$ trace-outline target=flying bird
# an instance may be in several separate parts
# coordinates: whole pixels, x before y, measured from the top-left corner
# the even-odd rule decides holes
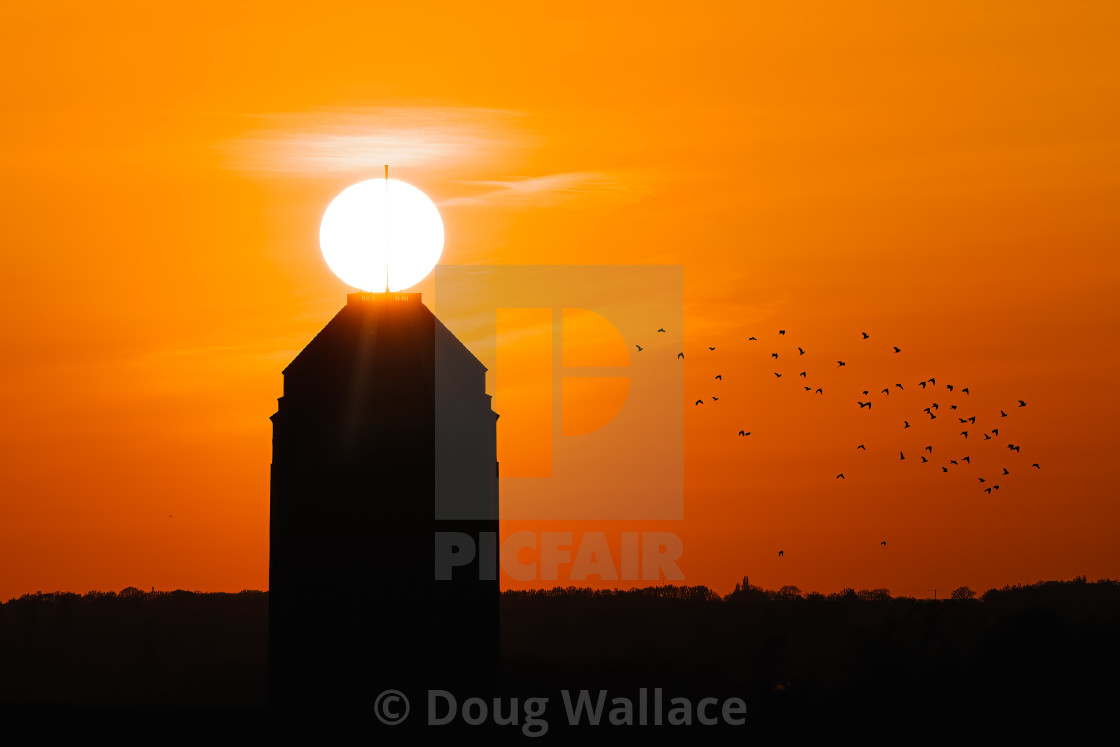
[[[667,331],[663,328],[660,328],[656,331],[660,333],[664,333]]]
[[[955,460],[950,460],[950,464],[957,465],[959,466],[957,461]]]
[[[757,338],[753,336],[748,338],[748,341],[756,341],[757,339]]]
[[[777,372],[775,372],[774,375],[779,378],[783,375],[782,374]]]
[[[935,379],[931,377],[928,381],[931,385],[936,385]]]
[[[966,387],[962,389],[962,392],[967,395],[969,394],[969,389],[970,388]]]
[[[713,395],[711,399],[714,401],[718,401],[719,398]]]
[[[936,403],[931,403],[931,407],[934,409],[939,409],[939,405]]]
[[[947,386],[948,391],[952,392],[953,390],[953,385],[950,384],[945,386]]]
[[[991,494],[992,490],[992,488],[990,487],[985,489],[984,488],[984,492],[988,494]]]
[[[823,395],[823,388],[818,388],[815,392],[815,393]]]
[[[858,451],[859,450],[861,449],[866,451],[865,445],[861,444],[856,447]]]
[[[986,481],[985,478],[981,477],[978,478],[978,479],[980,483],[984,483]]]
[[[968,431],[967,430],[960,432],[960,435],[964,436],[967,440],[968,435]]]
[[[740,430],[738,434],[740,436],[749,436],[751,432],[746,432],[742,430]]]
[[[899,384],[901,383],[896,383],[895,386],[901,390],[904,389],[903,385]]]
[[[799,373],[800,377],[806,377],[807,373],[806,371],[803,371]]]
[[[1009,472],[1004,466],[1002,473],[1004,475],[1008,475],[1009,473]]]
[[[904,421],[904,429],[910,427],[910,424],[907,422],[909,421]]]
[[[994,435],[998,435],[998,428],[994,428],[996,429],[992,429],[991,433]]]
[[[963,418],[958,418],[959,422],[963,424],[968,422],[967,419]]]
[[[866,407],[870,410],[872,402],[857,402],[860,408]]]
[[[779,335],[785,335],[786,333],[784,329],[780,330],[778,332]]]
[[[798,347],[799,354],[801,355],[805,354],[805,351],[800,347]]]
[[[776,353],[772,353],[772,358],[776,359],[778,358],[778,354],[775,352]]]
[[[991,440],[991,436],[987,434],[983,434],[984,436],[984,440]]]
[[[900,460],[904,460],[905,459],[904,452],[901,452],[900,450]]]
[[[643,350],[643,348],[639,345],[636,344],[635,346],[639,352]]]
[[[722,380],[722,376],[721,374],[717,374],[715,377],[716,380]]]
[[[902,351],[896,346],[893,347],[893,352],[895,353],[899,353]]]
[[[1037,463],[1033,463],[1032,466],[1038,469],[1040,469],[1040,465]]]
[[[783,557],[784,553],[782,550],[779,550],[778,552],[778,556],[781,557]]]
[[[942,468],[943,472],[948,472],[948,468],[943,466]]]
[[[885,542],[887,541],[882,541],[881,544],[881,546],[885,547],[887,543]]]
[[[921,457],[920,456],[921,460],[924,463],[928,462],[928,460],[926,457],[922,456]]]
[[[957,409],[957,406],[955,405],[950,405],[950,409],[955,410]]]
[[[699,405],[703,404],[703,400],[701,399],[700,399],[695,402],[695,405]]]
[[[844,361],[838,361],[838,367],[846,365]]]
[[[927,382],[926,381],[923,381],[919,382],[919,386],[920,386],[924,389],[926,386]]]
[[[889,388],[884,388],[882,391],[883,394],[889,395],[890,391]]]
[[[970,464],[970,457],[968,456],[966,456],[962,458],[962,462],[963,461]]]
[[[970,416],[968,419],[969,422],[973,424],[975,423],[975,416]]]
[[[684,356],[683,352],[680,352],[677,357],[677,359],[683,359],[684,357]]]
[[[809,386],[804,386],[804,390],[807,392],[811,391],[811,387]]]
[[[869,334],[865,332],[862,332],[862,339],[867,339],[869,338]]]
[[[709,350],[712,351],[713,351],[717,348],[709,346]]]
[[[930,453],[932,453],[932,445],[927,445],[924,449]]]
[[[841,473],[837,475],[837,479],[845,479],[843,473]]]
[[[1022,400],[1018,400],[1018,406],[1021,407],[1025,407],[1026,405],[1025,401]]]
[[[864,390],[863,389],[862,394],[865,395],[865,396],[869,394],[869,392],[868,390]]]
[[[1000,413],[1002,418],[1003,417],[1007,417],[1007,413],[1001,410]]]

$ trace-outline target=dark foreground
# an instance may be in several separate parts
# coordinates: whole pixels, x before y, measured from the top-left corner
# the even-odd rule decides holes
[[[628,592],[599,593],[573,589],[534,593],[506,592],[502,598],[502,702],[520,714],[520,726],[503,727],[504,733],[521,737],[533,711],[529,698],[548,698],[548,729],[554,735],[567,729],[563,690],[573,702],[586,689],[593,703],[604,689],[607,693],[600,723],[608,724],[614,697],[633,704],[632,722],[667,723],[672,697],[687,698],[694,708],[704,698],[715,698],[707,713],[716,715],[731,697],[746,703],[746,727],[854,729],[920,725],[951,729],[954,723],[1082,725],[1107,718],[1120,691],[1120,582],[1078,580],[992,590],[975,599],[918,600],[871,592],[824,596],[747,589],[721,598],[702,587],[667,587]],[[118,594],[49,594],[25,596],[0,605],[0,703],[8,715],[60,712],[81,715],[90,707],[145,706],[147,713],[198,708],[266,722],[267,593],[203,594],[179,591],[148,593],[130,589]],[[460,702],[472,696],[493,693],[456,693]]]

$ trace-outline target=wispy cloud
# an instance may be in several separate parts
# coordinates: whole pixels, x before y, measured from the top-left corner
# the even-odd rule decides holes
[[[494,156],[499,152],[528,147],[535,138],[517,125],[523,114],[503,110],[445,107],[371,107],[314,112],[261,114],[253,117],[257,126],[240,137],[221,143],[218,148],[228,167],[244,172],[315,176],[335,175],[348,172],[368,173],[386,163],[412,168],[423,167],[454,169]]]
[[[469,204],[531,204],[537,206],[550,206],[584,197],[592,197],[599,201],[626,201],[644,194],[646,190],[638,186],[636,181],[619,175],[602,172],[571,172],[532,177],[520,177],[509,179],[465,182],[469,186],[481,190],[478,194],[452,198],[441,201],[441,205]]]
[[[372,107],[311,112],[257,114],[251,117],[251,125],[241,136],[222,142],[216,147],[226,167],[244,173],[304,177],[330,177],[348,173],[367,175],[378,172],[383,164],[403,167],[414,173],[419,170],[440,172],[445,194],[436,198],[439,206],[466,205],[551,206],[579,199],[612,203],[632,200],[648,191],[649,175],[599,171],[577,171],[531,176],[503,176],[524,159],[520,157],[544,141],[529,128],[525,114],[504,110],[452,107]],[[485,180],[463,180],[463,175],[500,174],[501,178]]]

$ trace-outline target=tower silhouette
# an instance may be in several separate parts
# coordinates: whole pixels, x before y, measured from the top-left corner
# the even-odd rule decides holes
[[[349,709],[367,720],[376,695],[388,688],[401,690],[417,705],[428,687],[450,689],[470,683],[475,690],[496,678],[498,658],[499,593],[496,542],[498,523],[496,420],[485,386],[485,368],[421,302],[420,293],[349,293],[347,303],[285,369],[283,394],[273,417],[273,458],[271,471],[269,697],[272,706],[309,712]],[[439,579],[438,536],[471,537],[476,546],[472,561],[455,566],[450,579]]]

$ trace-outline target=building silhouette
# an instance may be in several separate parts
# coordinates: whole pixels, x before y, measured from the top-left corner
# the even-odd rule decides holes
[[[269,701],[276,708],[357,710],[367,720],[376,695],[387,688],[402,690],[420,708],[426,688],[484,687],[496,678],[498,662],[499,589],[497,552],[476,552],[471,563],[454,568],[451,580],[437,580],[435,537],[439,532],[460,532],[480,542],[497,537],[498,521],[496,418],[485,390],[485,368],[421,302],[420,293],[349,293],[347,303],[284,370],[284,388],[273,421],[270,546]]]

